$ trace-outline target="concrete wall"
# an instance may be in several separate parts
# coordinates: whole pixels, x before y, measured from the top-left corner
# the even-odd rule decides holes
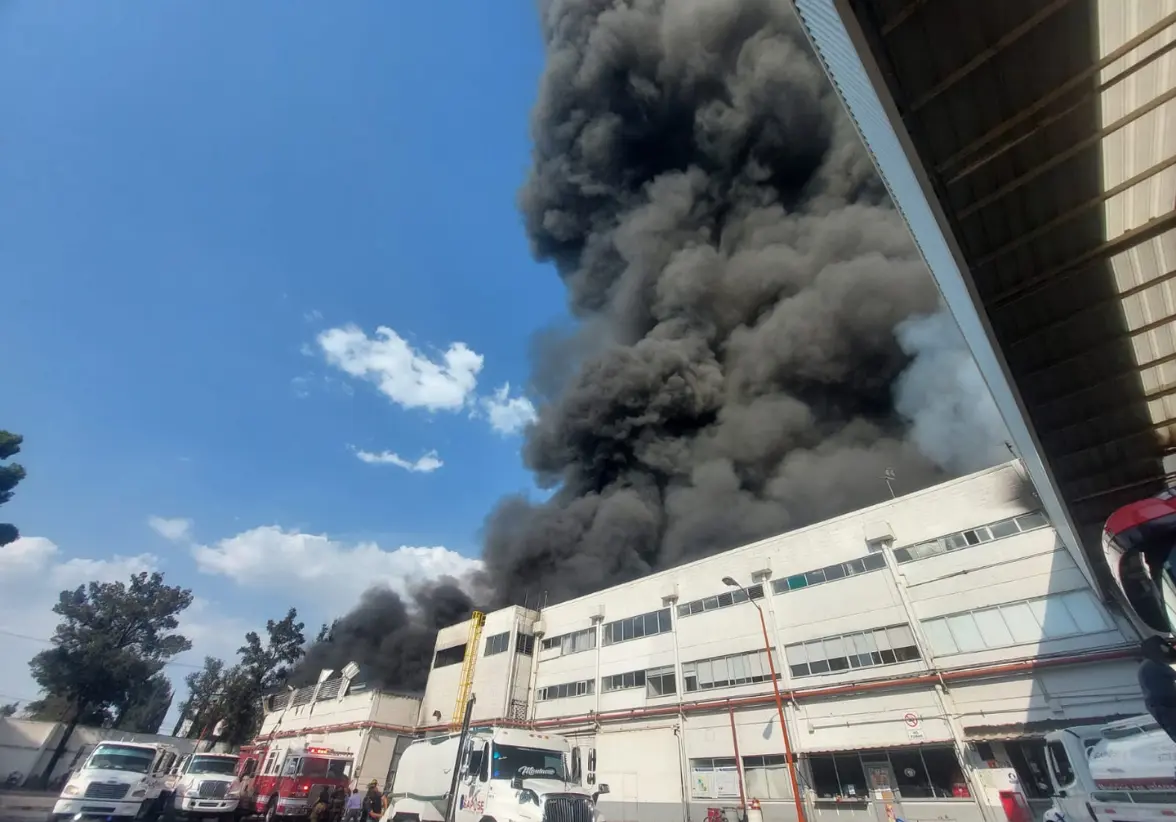
[[[473,719],[477,720],[503,717],[509,714],[512,699],[525,700],[530,684],[532,656],[519,653],[516,636],[520,633],[529,634],[537,613],[520,607],[511,607],[488,614],[479,638],[471,691],[476,697]],[[425,725],[439,724],[433,712],[439,713],[441,725],[460,720],[456,703],[462,668],[460,663],[433,668],[420,706],[420,724]],[[467,644],[471,624],[466,621],[443,629],[438,634],[435,647],[437,651]],[[507,632],[509,638],[507,650],[487,656],[487,639]]]
[[[15,719],[0,719],[0,779],[5,779],[15,771],[26,777],[40,774],[48,763],[65,727],[62,723]],[[193,751],[196,740],[182,739],[161,735],[128,733],[116,730],[78,726],[72,734],[65,753],[58,762],[50,781],[60,780],[72,769],[79,765],[98,742],[105,740],[120,740],[142,742],[160,742],[174,746],[181,755]]]

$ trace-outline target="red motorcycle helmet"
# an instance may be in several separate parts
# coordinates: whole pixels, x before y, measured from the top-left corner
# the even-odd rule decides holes
[[[1104,556],[1110,571],[1116,581],[1120,603],[1145,638],[1152,637],[1171,638],[1174,629],[1164,602],[1163,574],[1168,573],[1166,566],[1176,542],[1176,489],[1168,489],[1154,496],[1133,502],[1118,509],[1105,521],[1102,542]]]

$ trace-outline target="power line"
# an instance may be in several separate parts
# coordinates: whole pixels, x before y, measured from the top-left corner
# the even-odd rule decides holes
[[[51,640],[43,638],[15,632],[0,628],[0,635],[21,639],[47,645],[52,645]],[[174,666],[195,669],[203,669],[203,664],[198,664],[190,663],[178,661],[168,661],[163,663],[164,667],[169,667]]]

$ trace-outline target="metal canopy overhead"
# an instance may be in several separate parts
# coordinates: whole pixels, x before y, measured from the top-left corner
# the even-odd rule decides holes
[[[1113,509],[1165,486],[1164,457],[1176,449],[1176,100],[1176,0],[794,0],[798,12],[916,236],[967,338],[970,331],[960,311],[974,310],[1006,379],[976,355],[1007,420],[1014,402],[1023,412],[1030,437],[1018,447],[1036,446],[1052,487],[1087,552],[1097,552],[1102,522]],[[927,230],[911,217],[912,195],[900,185],[904,174],[919,182],[953,253],[960,294],[954,298],[926,248]],[[1002,404],[1002,383],[1014,395]],[[899,145],[906,160],[891,160]],[[910,161],[900,174],[887,169]]]

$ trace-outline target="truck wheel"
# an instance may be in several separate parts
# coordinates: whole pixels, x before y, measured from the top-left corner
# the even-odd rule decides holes
[[[419,816],[412,814],[395,814],[392,818],[392,822],[419,822]]]

